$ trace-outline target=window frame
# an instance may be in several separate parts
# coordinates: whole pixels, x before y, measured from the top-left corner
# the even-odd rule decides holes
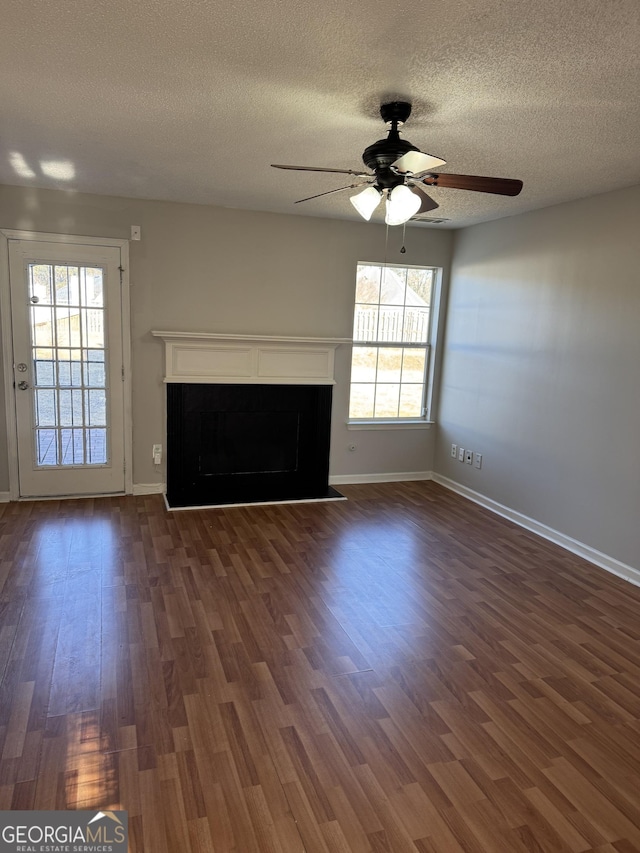
[[[426,342],[386,341],[369,340],[363,341],[352,339],[349,379],[348,413],[351,407],[353,357],[355,348],[368,347],[380,350],[384,348],[425,350],[425,362],[422,395],[421,417],[377,417],[355,418],[348,414],[346,427],[350,430],[387,429],[427,429],[434,423],[433,402],[434,384],[443,271],[441,267],[430,265],[388,263],[372,261],[357,261],[355,277],[357,290],[358,269],[363,266],[409,270],[413,269],[431,270],[433,274],[430,308]],[[354,289],[354,322],[357,303]],[[384,303],[378,302],[378,308]]]

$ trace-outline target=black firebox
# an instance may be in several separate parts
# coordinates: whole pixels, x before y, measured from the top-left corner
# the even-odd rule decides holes
[[[328,498],[340,496],[328,484],[332,386],[202,384],[167,384],[167,499],[170,507]]]

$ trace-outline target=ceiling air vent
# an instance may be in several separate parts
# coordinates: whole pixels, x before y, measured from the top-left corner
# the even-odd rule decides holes
[[[429,224],[439,224],[451,221],[447,218],[437,218],[418,215],[412,217],[412,221],[422,222]]]

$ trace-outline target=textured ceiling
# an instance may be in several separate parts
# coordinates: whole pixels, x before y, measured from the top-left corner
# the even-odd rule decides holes
[[[358,220],[345,192],[293,206],[294,200],[350,183],[339,176],[271,170],[270,162],[361,169],[362,149],[387,133],[377,111],[382,101],[403,98],[414,104],[403,135],[418,147],[447,159],[446,171],[523,179],[525,188],[516,199],[450,189],[429,191],[441,208],[429,216],[444,216],[456,227],[640,183],[640,3],[636,0],[437,0],[340,0],[219,3],[208,0],[11,0],[4,5],[0,30],[0,84],[1,88],[0,183],[4,183]]]

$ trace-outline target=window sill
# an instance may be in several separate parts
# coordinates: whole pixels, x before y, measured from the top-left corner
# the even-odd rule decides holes
[[[418,420],[369,420],[347,421],[347,430],[374,430],[417,429],[429,429],[435,422],[422,419]]]

